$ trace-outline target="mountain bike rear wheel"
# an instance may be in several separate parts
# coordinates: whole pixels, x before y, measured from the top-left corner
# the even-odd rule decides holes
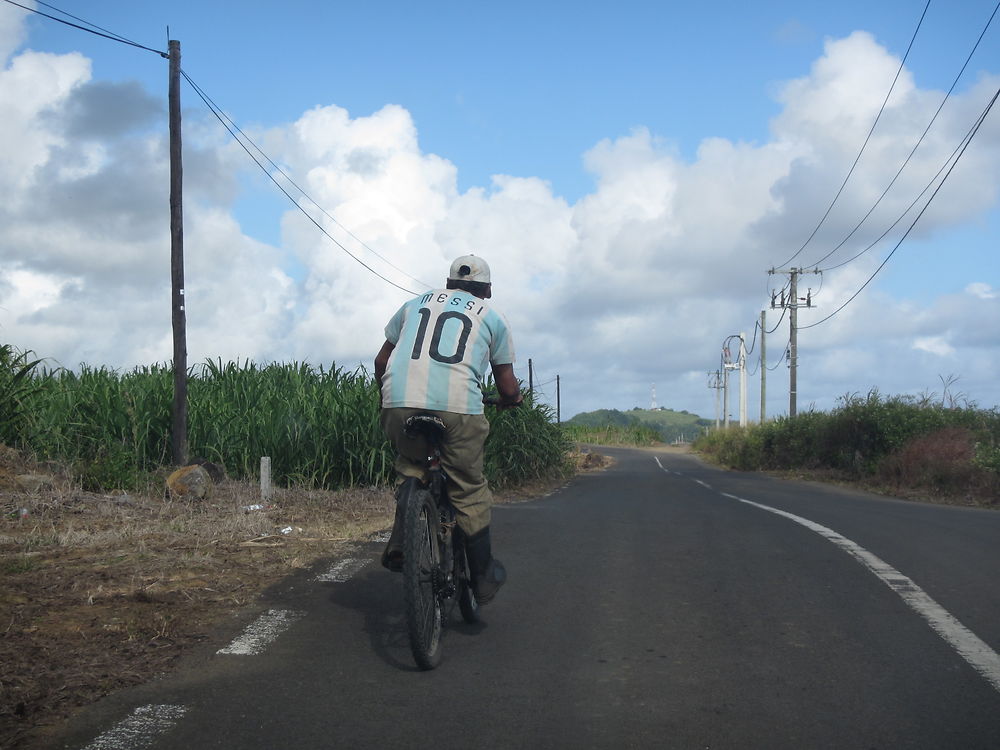
[[[423,670],[433,669],[441,662],[442,611],[438,594],[441,556],[438,541],[439,514],[431,495],[414,480],[410,480],[404,488],[404,563],[403,567],[404,599],[411,651],[418,666]]]

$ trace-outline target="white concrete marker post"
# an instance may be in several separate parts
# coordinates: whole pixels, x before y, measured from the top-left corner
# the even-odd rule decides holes
[[[272,495],[271,474],[271,461],[270,457],[261,457],[260,462],[260,472],[261,498],[263,502],[269,501]]]

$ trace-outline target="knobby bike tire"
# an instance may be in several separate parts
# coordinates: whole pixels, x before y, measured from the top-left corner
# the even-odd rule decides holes
[[[440,663],[442,652],[441,648],[442,624],[441,604],[434,584],[439,575],[440,551],[437,536],[439,521],[437,508],[428,491],[412,479],[404,489],[404,563],[403,568],[404,600],[409,638],[412,654],[419,668],[426,670],[432,669]]]

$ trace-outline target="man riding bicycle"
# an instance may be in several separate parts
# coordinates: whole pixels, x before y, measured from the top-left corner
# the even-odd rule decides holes
[[[375,377],[381,385],[382,404],[381,423],[397,454],[395,468],[401,479],[411,476],[423,479],[428,449],[422,437],[407,435],[403,429],[407,418],[418,413],[430,413],[443,421],[447,432],[440,459],[448,477],[449,497],[456,511],[458,527],[464,534],[473,588],[479,603],[488,603],[506,579],[505,567],[492,556],[490,532],[492,496],[483,472],[484,445],[489,431],[480,388],[488,363],[501,396],[500,409],[518,405],[523,401],[513,370],[514,350],[509,327],[503,316],[486,303],[492,294],[489,264],[479,257],[469,254],[453,261],[445,287],[419,296],[401,306],[385,327],[386,340],[375,358]],[[402,569],[402,531],[398,504],[393,529],[381,563],[392,571]]]

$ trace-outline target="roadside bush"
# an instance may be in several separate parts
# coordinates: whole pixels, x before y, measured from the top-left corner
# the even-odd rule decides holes
[[[1000,417],[996,410],[984,411],[972,407],[952,408],[916,402],[908,397],[884,398],[874,389],[865,397],[851,396],[843,398],[840,406],[831,413],[806,412],[793,418],[783,417],[762,425],[713,432],[695,442],[694,447],[728,466],[744,470],[829,470],[844,478],[874,480],[898,492],[905,488],[936,494],[970,494],[983,498],[995,498],[1000,488]]]
[[[975,463],[975,441],[972,431],[964,427],[947,427],[911,440],[882,460],[876,472],[879,482],[894,491],[906,491],[917,488],[933,496],[949,496],[996,503],[1000,492],[1000,475]]]
[[[750,425],[746,427],[733,426],[728,431],[714,430],[696,439],[694,446],[697,450],[712,455],[723,464],[735,469],[751,471],[760,469],[764,465],[763,458],[764,442],[768,432],[767,427]]]

